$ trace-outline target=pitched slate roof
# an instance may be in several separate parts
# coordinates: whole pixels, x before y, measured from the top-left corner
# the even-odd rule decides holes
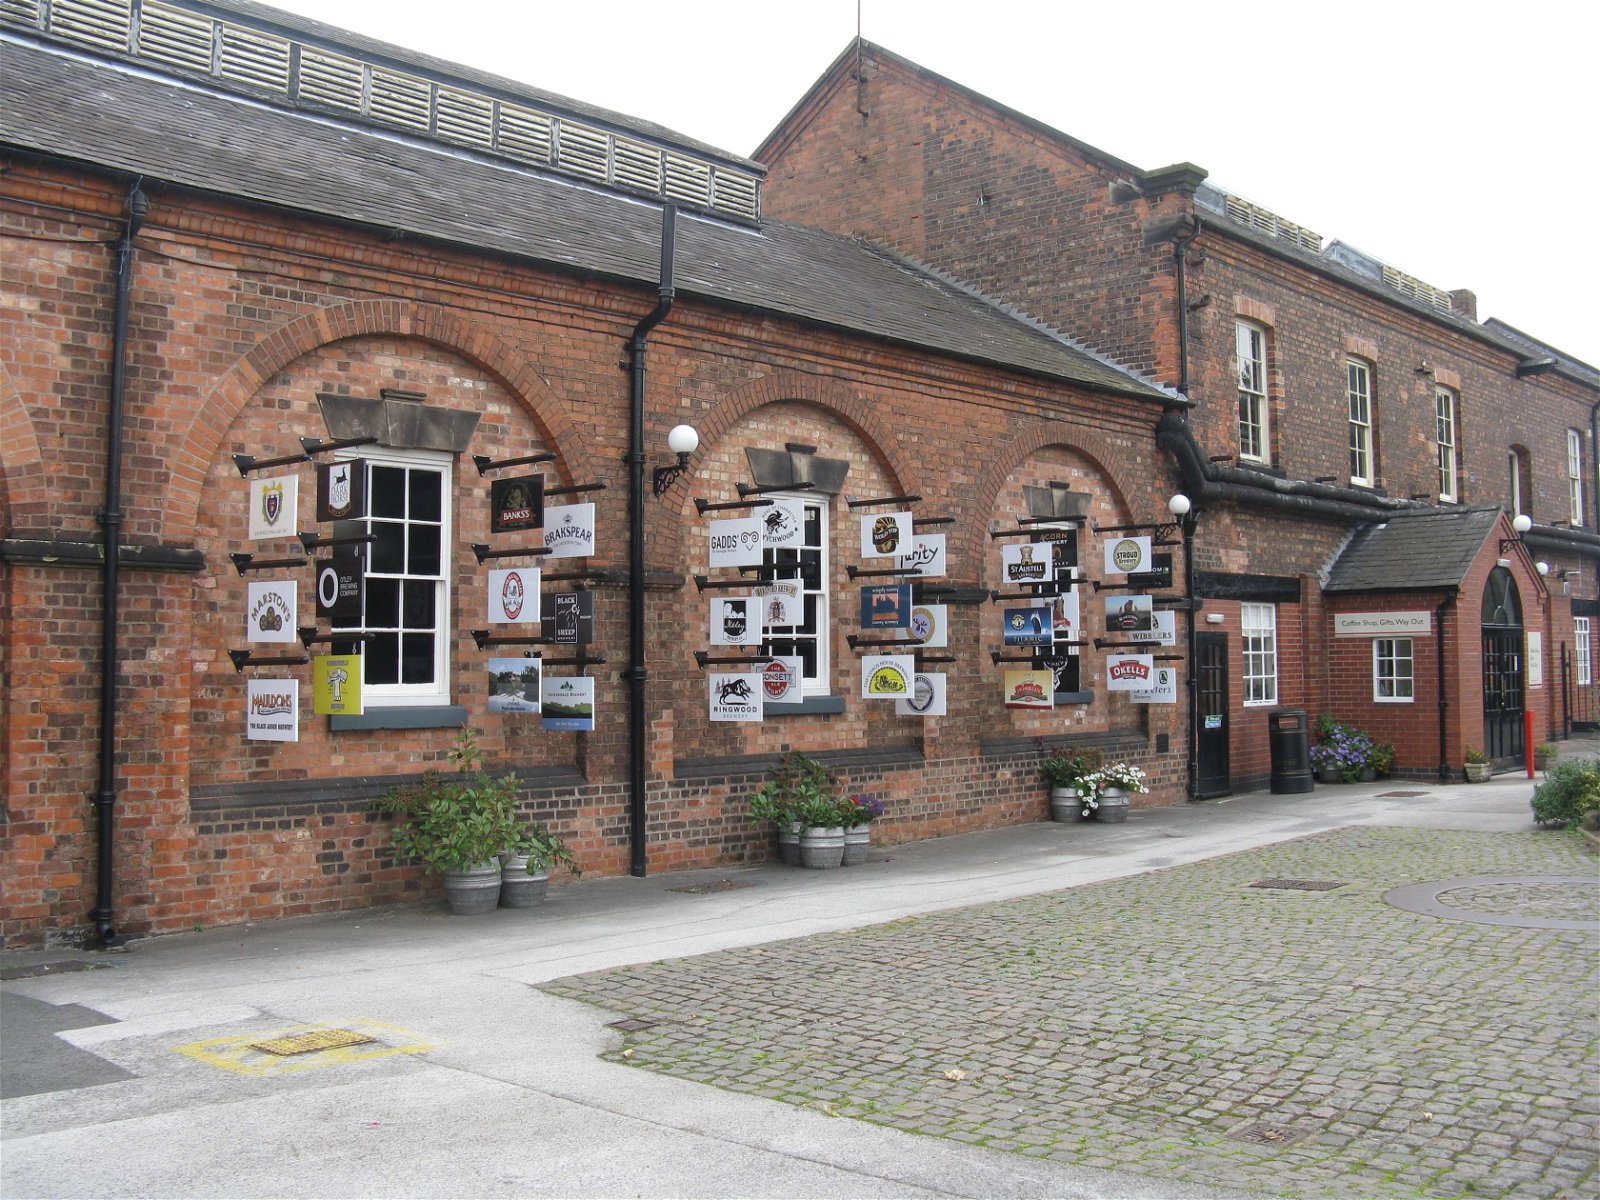
[[[1384,522],[1360,526],[1329,569],[1329,578],[1323,589],[1327,593],[1381,590],[1430,590],[1459,586],[1502,517],[1499,506],[1472,507],[1399,513],[1388,517]]]
[[[287,110],[54,46],[0,37],[0,72],[8,92],[0,111],[0,144],[327,218],[345,220],[655,288],[659,271],[660,214],[657,206],[594,186],[346,120]],[[1175,395],[864,243],[769,219],[758,229],[682,213],[677,228],[675,284],[679,295],[769,312],[1109,392],[1171,403]]]

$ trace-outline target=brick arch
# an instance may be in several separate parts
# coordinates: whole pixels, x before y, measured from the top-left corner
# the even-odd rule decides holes
[[[395,300],[353,302],[325,308],[290,321],[266,337],[219,378],[188,424],[175,438],[176,448],[168,464],[172,481],[165,504],[163,528],[167,540],[178,541],[190,535],[196,524],[207,471],[230,427],[261,388],[283,368],[312,351],[338,341],[373,335],[403,336],[430,342],[467,358],[493,375],[522,405],[540,431],[541,439],[559,455],[555,465],[567,481],[596,478],[587,440],[524,355],[485,328],[439,307]]]
[[[891,480],[895,490],[904,490],[911,475],[900,446],[890,429],[877,416],[869,402],[849,385],[795,372],[780,372],[755,379],[716,401],[711,408],[696,416],[673,412],[672,420],[691,419],[700,435],[702,448],[691,461],[690,468],[670,494],[677,506],[661,505],[651,508],[650,542],[660,547],[659,563],[678,563],[684,527],[693,524],[687,517],[695,472],[707,448],[717,445],[742,419],[763,406],[786,402],[808,404],[838,419],[857,435]],[[653,444],[664,445],[666,430],[652,430],[649,437]]]
[[[1131,510],[1127,500],[1128,487],[1120,472],[1101,456],[1088,431],[1057,424],[1045,424],[1033,428],[994,448],[987,468],[975,488],[971,517],[953,537],[960,539],[961,561],[980,564],[979,576],[989,540],[989,523],[1001,492],[1016,469],[1039,451],[1052,447],[1062,447],[1088,458],[1110,482],[1112,499],[1124,519],[1130,518]],[[958,548],[952,545],[952,557]]]
[[[19,512],[33,514],[42,529],[48,501],[47,479],[36,429],[23,401],[21,393],[8,371],[0,364],[0,465],[0,531],[8,531],[16,526]]]

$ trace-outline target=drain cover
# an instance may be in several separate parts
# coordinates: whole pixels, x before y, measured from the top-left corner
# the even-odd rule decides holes
[[[344,1030],[324,1030],[248,1044],[248,1048],[283,1057],[371,1043],[377,1040],[369,1036]]]
[[[634,1018],[609,1023],[608,1027],[627,1032],[637,1032],[655,1027],[659,1022],[651,1020]]]
[[[1375,798],[1415,798],[1428,795],[1427,791],[1391,791],[1389,792],[1381,793]]]
[[[1232,1139],[1260,1145],[1285,1145],[1301,1139],[1306,1134],[1288,1127],[1262,1122],[1257,1122],[1231,1130],[1228,1135]]]
[[[1273,878],[1256,881],[1247,886],[1254,888],[1263,888],[1308,891],[1327,891],[1345,886],[1344,882],[1332,881],[1303,880],[1280,878]]]
[[[756,885],[752,882],[722,879],[717,881],[687,885],[666,890],[673,892],[696,895],[701,895],[753,887]]]

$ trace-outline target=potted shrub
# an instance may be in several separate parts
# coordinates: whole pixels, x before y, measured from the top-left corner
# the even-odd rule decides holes
[[[1548,773],[1558,759],[1560,746],[1556,743],[1552,742],[1539,743],[1535,748],[1535,763],[1538,770]]]
[[[1391,741],[1386,740],[1374,744],[1369,760],[1369,764],[1374,770],[1378,777],[1387,777],[1393,769],[1397,754],[1396,749]]]
[[[1487,754],[1475,747],[1467,747],[1464,756],[1464,768],[1467,781],[1473,783],[1480,783],[1488,781],[1492,774],[1492,764]]]
[[[1074,790],[1079,799],[1082,817],[1092,816],[1099,821],[1113,823],[1126,821],[1130,805],[1130,793],[1142,793],[1148,791],[1145,773],[1142,769],[1123,762],[1114,762],[1080,777],[1074,785]]]
[[[390,839],[399,857],[420,862],[427,872],[444,874],[446,898],[452,912],[463,916],[489,912],[497,906],[500,887],[500,851],[516,843],[520,834],[515,809],[520,788],[515,776],[491,777],[484,769],[475,731],[463,729],[450,753],[454,774],[428,770],[418,784],[392,789],[375,803],[376,811],[397,817]]]
[[[884,813],[884,804],[872,795],[851,795],[841,807],[841,812],[844,822],[844,838],[843,865],[859,865],[865,861],[870,847],[871,832],[870,823]]]
[[[1370,736],[1358,729],[1324,714],[1317,722],[1318,743],[1310,749],[1310,760],[1320,782],[1354,782],[1377,777],[1373,761],[1376,749]],[[1393,760],[1391,747],[1390,764]]]
[[[749,815],[754,821],[775,821],[780,859],[787,865],[801,865],[800,840],[807,821],[806,806],[820,797],[837,798],[836,778],[825,766],[801,752],[791,751],[785,755],[769,780],[749,798]]]
[[[511,848],[500,853],[501,875],[499,907],[518,908],[535,906],[546,898],[551,869],[558,864],[575,876],[582,872],[567,844],[540,822],[524,828]]]
[[[1099,750],[1089,748],[1077,750],[1058,750],[1043,761],[1041,770],[1050,789],[1050,814],[1052,820],[1063,822],[1079,820],[1082,802],[1074,787],[1080,779],[1098,769],[1103,764],[1103,756]]]
[[[845,845],[844,822],[847,816],[845,809],[848,802],[828,788],[818,788],[815,792],[802,799],[798,811],[802,827],[800,838],[800,865],[807,868],[822,869],[842,866]]]

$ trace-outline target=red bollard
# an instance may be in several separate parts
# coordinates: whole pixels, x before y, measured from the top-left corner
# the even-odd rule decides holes
[[[1527,768],[1527,776],[1531,781],[1535,776],[1534,732],[1535,726],[1535,714],[1531,711],[1525,711],[1525,753]]]

